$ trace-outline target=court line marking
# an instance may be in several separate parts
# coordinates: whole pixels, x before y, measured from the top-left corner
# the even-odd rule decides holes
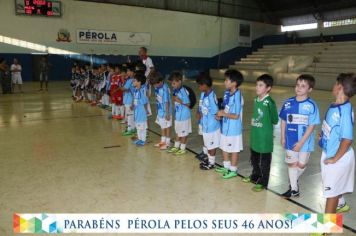
[[[269,191],[277,195],[283,199],[288,201],[307,210],[314,213],[318,213],[318,212],[306,206],[301,203],[294,201],[296,200],[290,199],[286,199],[282,197],[282,195],[275,191],[270,189],[266,189],[266,191]],[[344,224],[343,223],[343,227],[350,231],[354,233],[356,233],[356,229],[354,229],[351,227]],[[192,153],[196,155],[198,154],[198,153],[189,148],[187,148],[185,149]],[[161,135],[157,132],[150,129],[147,130],[159,136]],[[245,177],[238,173],[238,176],[243,178]],[[217,166],[222,167],[222,165],[217,163],[216,164]],[[174,142],[172,141],[171,141],[172,143]]]

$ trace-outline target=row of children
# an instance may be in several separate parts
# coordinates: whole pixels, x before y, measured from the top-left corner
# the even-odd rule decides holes
[[[278,115],[276,104],[269,94],[273,85],[273,78],[265,74],[257,78],[256,85],[256,96],[254,100],[250,140],[251,155],[250,159],[253,170],[250,176],[242,179],[247,183],[251,182],[255,184],[253,191],[260,192],[268,186],[273,147],[273,127],[281,118],[281,144],[286,149],[285,162],[287,162],[290,188],[282,195],[286,198],[299,196],[299,184],[298,180],[304,172],[310,157],[310,153],[314,151],[314,135],[316,126],[320,123],[319,110],[315,101],[309,97],[315,85],[315,79],[309,75],[302,75],[297,78],[295,89],[296,95],[285,101]],[[223,179],[229,179],[237,176],[239,153],[243,150],[242,133],[242,118],[244,102],[240,87],[243,82],[243,77],[241,73],[235,70],[227,70],[225,74],[225,90],[221,105],[219,105],[217,97],[212,87],[213,81],[208,75],[202,74],[196,81],[201,92],[197,113],[197,117],[204,144],[204,154],[200,155],[201,161],[200,166],[202,170],[214,170],[222,175]],[[151,75],[148,82],[143,70],[129,70],[126,81],[132,81],[121,90],[133,98],[126,105],[126,117],[133,117],[132,123],[128,122],[128,130],[137,129],[137,138],[133,143],[139,146],[144,146],[146,142],[147,122],[149,111],[148,83],[154,86],[157,108],[156,123],[161,127],[161,141],[154,146],[180,156],[186,152],[187,137],[192,132],[191,117],[191,110],[195,102],[194,92],[188,87],[183,85],[182,75],[178,72],[172,73],[169,79],[173,88],[172,96],[169,87],[160,74]],[[351,144],[353,137],[353,110],[349,100],[356,92],[356,77],[353,73],[339,74],[333,89],[333,94],[336,100],[329,108],[325,116],[319,138],[319,144],[322,149],[321,166],[324,191],[324,195],[327,199],[326,208],[327,213],[348,211],[350,207],[346,204],[343,194],[353,192],[355,167],[354,154]],[[215,157],[218,147],[223,151],[223,166],[218,168],[215,164]],[[174,146],[170,148],[170,129],[174,115],[176,136]],[[207,158],[201,158],[206,154]]]
[[[260,192],[268,186],[273,147],[273,127],[281,119],[281,144],[286,149],[285,162],[287,162],[290,187],[282,196],[288,198],[299,196],[299,178],[304,173],[311,153],[314,149],[315,127],[320,124],[319,109],[315,101],[309,96],[315,86],[315,79],[310,75],[303,74],[296,79],[295,96],[286,100],[278,114],[276,104],[269,94],[273,85],[273,78],[269,75],[265,74],[257,78],[256,87],[256,96],[254,100],[250,140],[252,172],[250,176],[243,178],[243,182],[255,184],[253,191]],[[207,75],[201,75],[196,81],[201,92],[197,115],[206,153],[208,158],[202,161],[199,167],[203,170],[214,170],[222,175],[225,180],[238,176],[237,171],[239,152],[243,150],[242,133],[242,119],[244,100],[239,88],[244,80],[241,73],[235,70],[227,70],[225,74],[225,91],[221,107],[212,86],[212,79]],[[356,93],[356,76],[351,73],[342,73],[337,78],[332,92],[335,98],[335,102],[331,104],[325,116],[319,136],[319,144],[322,150],[321,163],[321,172],[323,181],[324,195],[327,199],[325,211],[328,213],[349,211],[350,207],[346,204],[343,194],[353,192],[355,167],[354,152],[351,146],[353,138],[353,110],[349,99]],[[161,127],[161,142],[155,146],[173,153],[185,150],[187,137],[191,130],[191,121],[189,92],[182,84],[182,79],[180,73],[173,73],[170,78],[173,89],[173,95],[171,99],[169,87],[161,77],[155,77],[149,80],[155,88],[157,107],[157,117],[156,121]],[[171,100],[174,100],[175,114],[175,129],[177,136],[174,147],[168,149],[169,129],[171,125],[172,115]],[[221,148],[223,155],[223,166],[218,168],[215,164],[215,157],[217,148]]]

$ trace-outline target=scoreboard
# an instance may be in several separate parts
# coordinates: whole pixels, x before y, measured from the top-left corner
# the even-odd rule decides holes
[[[60,17],[61,15],[61,2],[57,1],[49,0],[15,0],[15,4],[16,14],[21,15],[30,15],[54,17]]]

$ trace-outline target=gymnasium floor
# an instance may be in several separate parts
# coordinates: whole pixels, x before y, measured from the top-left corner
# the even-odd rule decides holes
[[[205,172],[200,170],[193,152],[200,152],[202,140],[197,134],[195,125],[187,147],[193,151],[182,157],[175,157],[155,149],[152,145],[160,139],[156,134],[159,130],[158,126],[151,123],[149,135],[149,144],[143,148],[138,148],[131,144],[131,139],[119,135],[124,128],[119,122],[107,119],[108,112],[96,107],[92,107],[85,103],[72,103],[68,82],[52,82],[48,93],[38,93],[38,83],[26,83],[24,87],[25,94],[0,95],[0,131],[1,135],[0,150],[0,235],[12,235],[12,213],[19,213],[192,213],[266,213],[323,211],[324,201],[322,194],[319,162],[320,158],[320,149],[313,153],[308,168],[301,179],[301,197],[292,201],[282,199],[275,193],[283,193],[288,186],[287,170],[283,160],[283,151],[279,143],[279,128],[275,129],[275,148],[271,170],[270,191],[255,193],[250,190],[252,185],[243,183],[240,177],[230,180],[224,180],[214,171]],[[249,165],[249,123],[252,111],[252,100],[255,95],[254,84],[245,83],[242,88],[245,101],[244,114],[244,151],[240,155],[239,173],[244,176],[249,174],[251,169]],[[356,229],[356,193],[345,197],[353,209],[344,215],[344,224],[350,228]],[[275,86],[271,92],[279,108],[285,99],[293,95],[293,88]],[[331,93],[324,91],[313,91],[312,96],[317,102],[323,115],[332,99]],[[216,81],[215,86],[218,95],[222,94],[224,81]],[[355,233],[345,229],[343,235],[354,235]],[[186,83],[196,89],[193,83]]]

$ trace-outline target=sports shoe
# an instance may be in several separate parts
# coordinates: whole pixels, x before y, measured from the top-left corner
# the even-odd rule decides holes
[[[344,205],[340,207],[338,206],[336,209],[336,213],[344,213],[349,211],[350,210],[350,206],[349,205],[345,203]]]
[[[202,170],[210,170],[215,168],[215,164],[205,163],[201,163],[200,168]]]
[[[129,136],[135,134],[131,131],[127,130],[128,131],[124,131],[122,134],[122,136]]]
[[[133,144],[137,144],[137,142],[141,141],[139,139],[135,139],[132,143]]]
[[[200,153],[195,156],[198,160],[202,161],[203,159],[207,157],[207,155],[203,152]]]
[[[180,150],[182,149],[178,150],[178,151],[174,153],[174,155],[178,155],[177,156],[186,154],[186,150]]]
[[[263,185],[260,184],[256,184],[252,189],[252,191],[256,192],[260,192],[264,190],[265,189]]]
[[[154,147],[158,147],[159,148],[164,145],[167,145],[163,142],[160,142],[156,144],[155,143]]]
[[[224,175],[228,173],[229,171],[227,168],[223,167],[217,167],[215,170],[216,172],[224,174]]]
[[[145,142],[141,140],[138,140],[136,143],[137,146],[144,146],[145,144]]]
[[[230,179],[234,177],[237,177],[237,171],[228,171],[228,172],[224,174],[222,178],[225,179]]]
[[[242,182],[246,183],[250,183],[251,182],[251,178],[249,177],[244,177],[243,179],[242,177]]]
[[[174,147],[171,148],[166,151],[169,153],[175,153],[179,151],[181,149]]]
[[[282,194],[282,198],[283,197],[287,199],[293,197],[299,197],[300,194],[299,191],[297,191],[289,189],[289,190]]]

